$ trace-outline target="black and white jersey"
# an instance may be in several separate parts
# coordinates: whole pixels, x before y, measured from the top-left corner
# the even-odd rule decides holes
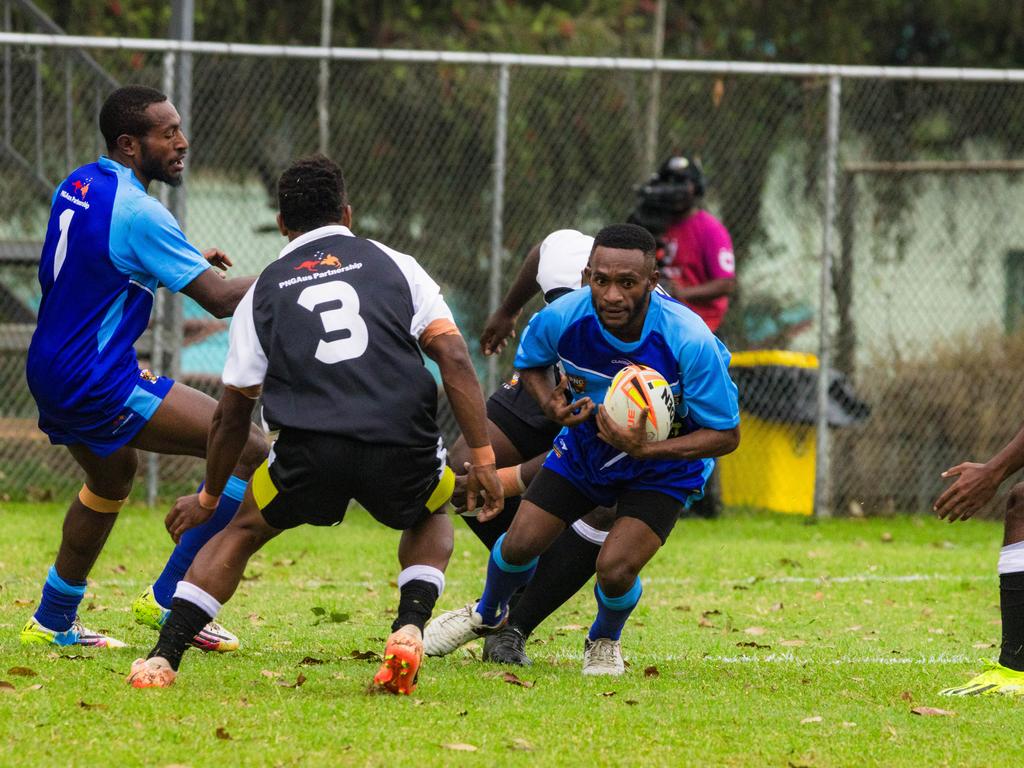
[[[379,444],[418,446],[437,444],[440,434],[436,423],[437,385],[423,362],[417,339],[432,321],[453,319],[436,283],[413,258],[373,241],[356,237],[345,227],[331,224],[295,238],[263,272],[238,305],[230,326],[230,347],[223,375],[224,384],[241,389],[262,384],[263,415],[270,429],[292,428],[327,433]]]

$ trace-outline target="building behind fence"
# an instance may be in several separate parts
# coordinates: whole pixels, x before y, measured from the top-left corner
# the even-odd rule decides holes
[[[1020,376],[1024,353],[1019,327],[1024,308],[1024,197],[1019,158],[1024,140],[1024,72],[927,71],[660,61],[660,89],[653,89],[651,61],[269,47],[53,37],[25,34],[15,17],[1,36],[3,109],[0,192],[0,494],[12,498],[62,496],[81,479],[65,450],[50,446],[35,427],[35,408],[24,382],[24,357],[39,297],[35,269],[53,187],[71,169],[102,152],[96,121],[98,107],[114,84],[138,82],[164,89],[184,110],[191,146],[185,187],[166,198],[195,244],[225,249],[241,274],[256,274],[284,245],[274,225],[274,180],[292,158],[323,149],[345,169],[357,232],[414,255],[439,282],[468,339],[472,340],[529,248],[553,229],[571,227],[590,232],[625,217],[634,205],[632,187],[651,173],[645,141],[649,94],[658,92],[655,157],[683,151],[701,157],[708,179],[707,207],[726,223],[735,241],[741,289],[723,331],[731,348],[825,351],[872,410],[865,423],[831,432],[820,467],[821,500],[837,511],[924,510],[943,485],[938,472],[958,460],[983,460],[1012,435],[1024,415]],[[226,347],[226,325],[175,297],[159,301],[158,322],[140,345],[140,356],[165,373],[215,394]],[[148,470],[164,495],[184,488],[202,475],[194,460],[162,459]],[[477,358],[482,376],[507,374],[510,354],[494,368]]]

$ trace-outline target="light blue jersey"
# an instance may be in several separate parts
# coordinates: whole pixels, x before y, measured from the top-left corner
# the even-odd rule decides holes
[[[559,362],[565,370],[574,400],[589,396],[595,405],[602,403],[611,379],[627,364],[642,364],[657,370],[669,383],[677,403],[671,438],[703,428],[726,430],[739,426],[738,392],[728,373],[730,355],[724,344],[712,334],[700,317],[681,304],[657,292],[652,293],[640,340],[630,343],[619,340],[603,327],[593,306],[589,286],[562,297],[535,315],[523,332],[515,361],[516,369],[544,367]],[[635,460],[599,439],[594,418],[560,433],[545,465],[566,477],[599,505],[611,506],[618,491],[627,489],[660,491],[686,502],[692,495],[700,493],[715,464],[713,459],[677,460]]]
[[[40,427],[57,444],[84,443],[100,455],[107,455],[132,439],[155,411],[172,382],[139,370],[133,345],[148,326],[155,290],[161,285],[178,292],[210,267],[200,252],[186,240],[171,212],[148,194],[130,169],[105,157],[74,171],[55,191],[38,273],[43,295],[27,361],[27,380],[40,412]]]

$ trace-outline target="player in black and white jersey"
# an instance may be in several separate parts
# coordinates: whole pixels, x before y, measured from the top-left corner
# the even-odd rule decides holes
[[[354,235],[341,170],[327,158],[318,156],[297,162],[279,180],[279,229],[291,241],[241,300],[231,325],[229,353],[223,376],[225,386],[210,433],[204,493],[216,498],[222,491],[244,441],[255,400],[262,398],[264,420],[279,433],[266,462],[256,470],[235,519],[203,548],[175,592],[171,615],[148,659],[135,661],[128,681],[136,687],[163,687],[172,683],[189,639],[218,612],[236,589],[249,558],[280,531],[303,524],[334,525],[342,521],[349,500],[357,500],[381,523],[403,531],[398,550],[400,603],[374,684],[386,691],[408,694],[413,689],[423,651],[422,630],[442,589],[454,538],[450,519],[442,512],[455,484],[436,421],[437,386],[422,362],[421,351],[437,362],[450,404],[470,447],[469,507],[481,489],[487,492],[480,518],[492,517],[502,507],[502,493],[486,428],[483,396],[465,344],[437,285],[412,257]],[[165,522],[174,538],[209,515],[196,496],[180,498]]]
[[[608,509],[599,509],[568,527],[540,560],[536,575],[512,606],[506,627],[485,638],[484,660],[521,665],[532,663],[525,652],[525,641],[540,623],[583,587],[595,573],[597,557],[614,517]],[[479,518],[463,518],[489,551],[511,524],[523,493],[540,468],[561,426],[548,418],[514,373],[508,381],[502,383],[487,400],[488,433],[495,452],[506,500],[498,516],[483,523]],[[483,355],[498,354],[515,334],[515,324],[524,306],[540,291],[547,304],[582,285],[582,274],[591,254],[594,238],[572,229],[555,231],[531,249],[497,311],[487,321],[480,340]],[[442,627],[436,621],[427,627],[424,643],[427,655],[441,656],[451,651]],[[468,446],[460,436],[450,452],[450,462],[461,474],[463,465],[469,460]],[[552,368],[552,387],[561,376]],[[568,381],[561,377],[561,387],[567,387]]]

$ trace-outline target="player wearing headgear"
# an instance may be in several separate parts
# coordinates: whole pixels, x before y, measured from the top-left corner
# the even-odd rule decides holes
[[[524,665],[532,663],[525,652],[525,641],[537,626],[589,581],[594,574],[597,557],[613,518],[603,509],[574,522],[553,544],[541,560],[535,577],[514,602],[508,624],[499,632],[485,638],[483,654],[486,661]],[[550,419],[520,383],[518,372],[498,387],[487,401],[488,430],[505,490],[505,506],[498,516],[485,522],[468,516],[463,518],[489,551],[511,524],[523,492],[539,469],[562,425]],[[486,356],[500,352],[515,333],[515,324],[524,306],[540,291],[546,303],[581,287],[583,273],[592,251],[594,238],[574,229],[555,230],[530,250],[500,306],[486,322],[479,342]],[[431,623],[423,639],[427,655],[441,656],[451,651],[441,624]],[[450,451],[450,462],[460,474],[469,452],[461,435]],[[553,366],[549,374],[552,387],[561,376]],[[461,609],[470,612],[473,603]]]
[[[215,496],[221,492],[241,448],[256,397],[262,399],[264,419],[279,433],[268,459],[257,469],[236,517],[202,549],[175,593],[171,614],[148,658],[135,661],[128,680],[134,687],[163,687],[173,682],[190,634],[214,617],[236,589],[249,558],[280,531],[303,524],[334,525],[343,520],[349,500],[357,500],[377,521],[403,532],[398,546],[400,603],[374,684],[385,691],[408,694],[413,690],[423,651],[422,629],[444,587],[444,574],[453,546],[452,522],[443,512],[455,483],[436,421],[437,386],[422,361],[421,351],[438,363],[447,396],[471,451],[468,505],[472,510],[478,489],[487,490],[481,519],[497,514],[503,499],[486,430],[482,393],[465,344],[437,285],[412,257],[354,235],[342,171],[326,157],[316,156],[296,162],[280,176],[278,225],[289,243],[243,298],[231,324],[229,352],[223,375],[224,388],[210,436],[205,489]],[[167,528],[176,538],[188,521],[200,520],[204,513],[193,497],[182,497],[167,518]]]
[[[179,186],[189,145],[181,129],[181,118],[165,95],[149,87],[130,85],[111,92],[101,108],[99,122],[109,155],[74,171],[55,190],[38,272],[42,293],[37,325],[27,354],[27,381],[39,411],[39,426],[54,444],[65,445],[85,474],[85,483],[66,513],[59,551],[44,583],[39,607],[20,633],[22,643],[65,646],[120,647],[124,643],[82,626],[77,614],[89,574],[133,485],[140,450],[202,457],[216,403],[210,396],[139,367],[133,345],[148,326],[155,292],[160,285],[189,296],[217,318],[230,315],[253,280],[247,277],[224,281],[211,267],[226,269],[232,262],[217,248],[200,253],[183,234],[171,213],[146,191],[154,180]],[[175,585],[202,544],[227,523],[239,505],[248,477],[266,454],[266,443],[255,427],[243,434],[235,472],[229,479],[219,504],[207,497],[212,517],[207,525],[189,532],[175,549],[155,585],[132,605],[137,620],[158,628],[165,619]],[[198,627],[192,642],[205,650],[229,651],[238,647],[238,639],[215,623]]]
[[[531,483],[510,528],[492,547],[483,594],[471,611],[453,611],[437,619],[453,647],[498,629],[507,621],[509,597],[535,574],[539,557],[568,526],[595,507],[616,505],[616,520],[597,560],[597,615],[585,642],[583,672],[588,675],[622,674],[624,669],[618,637],[642,593],[638,573],[668,538],[681,509],[701,491],[716,457],[733,451],[739,440],[737,391],[728,374],[729,352],[696,315],[658,292],[654,238],[643,228],[625,223],[607,227],[597,234],[582,290],[567,294],[535,315],[522,335],[516,361],[522,383],[550,417],[564,426],[536,479]],[[680,402],[676,412],[679,423],[674,437],[658,442],[646,442],[644,418],[632,430],[616,425],[599,405],[612,378],[627,363],[645,364],[663,374]],[[574,401],[567,405],[561,388],[552,389],[545,370],[560,361],[572,388]]]
[[[699,162],[694,158],[680,155],[668,158],[643,186],[637,187],[638,205],[628,220],[645,228],[654,235],[659,245],[660,283],[670,295],[686,304],[701,317],[712,331],[717,331],[728,309],[729,297],[736,288],[735,259],[730,235],[722,223],[710,213],[697,205],[705,193],[705,178]]]

